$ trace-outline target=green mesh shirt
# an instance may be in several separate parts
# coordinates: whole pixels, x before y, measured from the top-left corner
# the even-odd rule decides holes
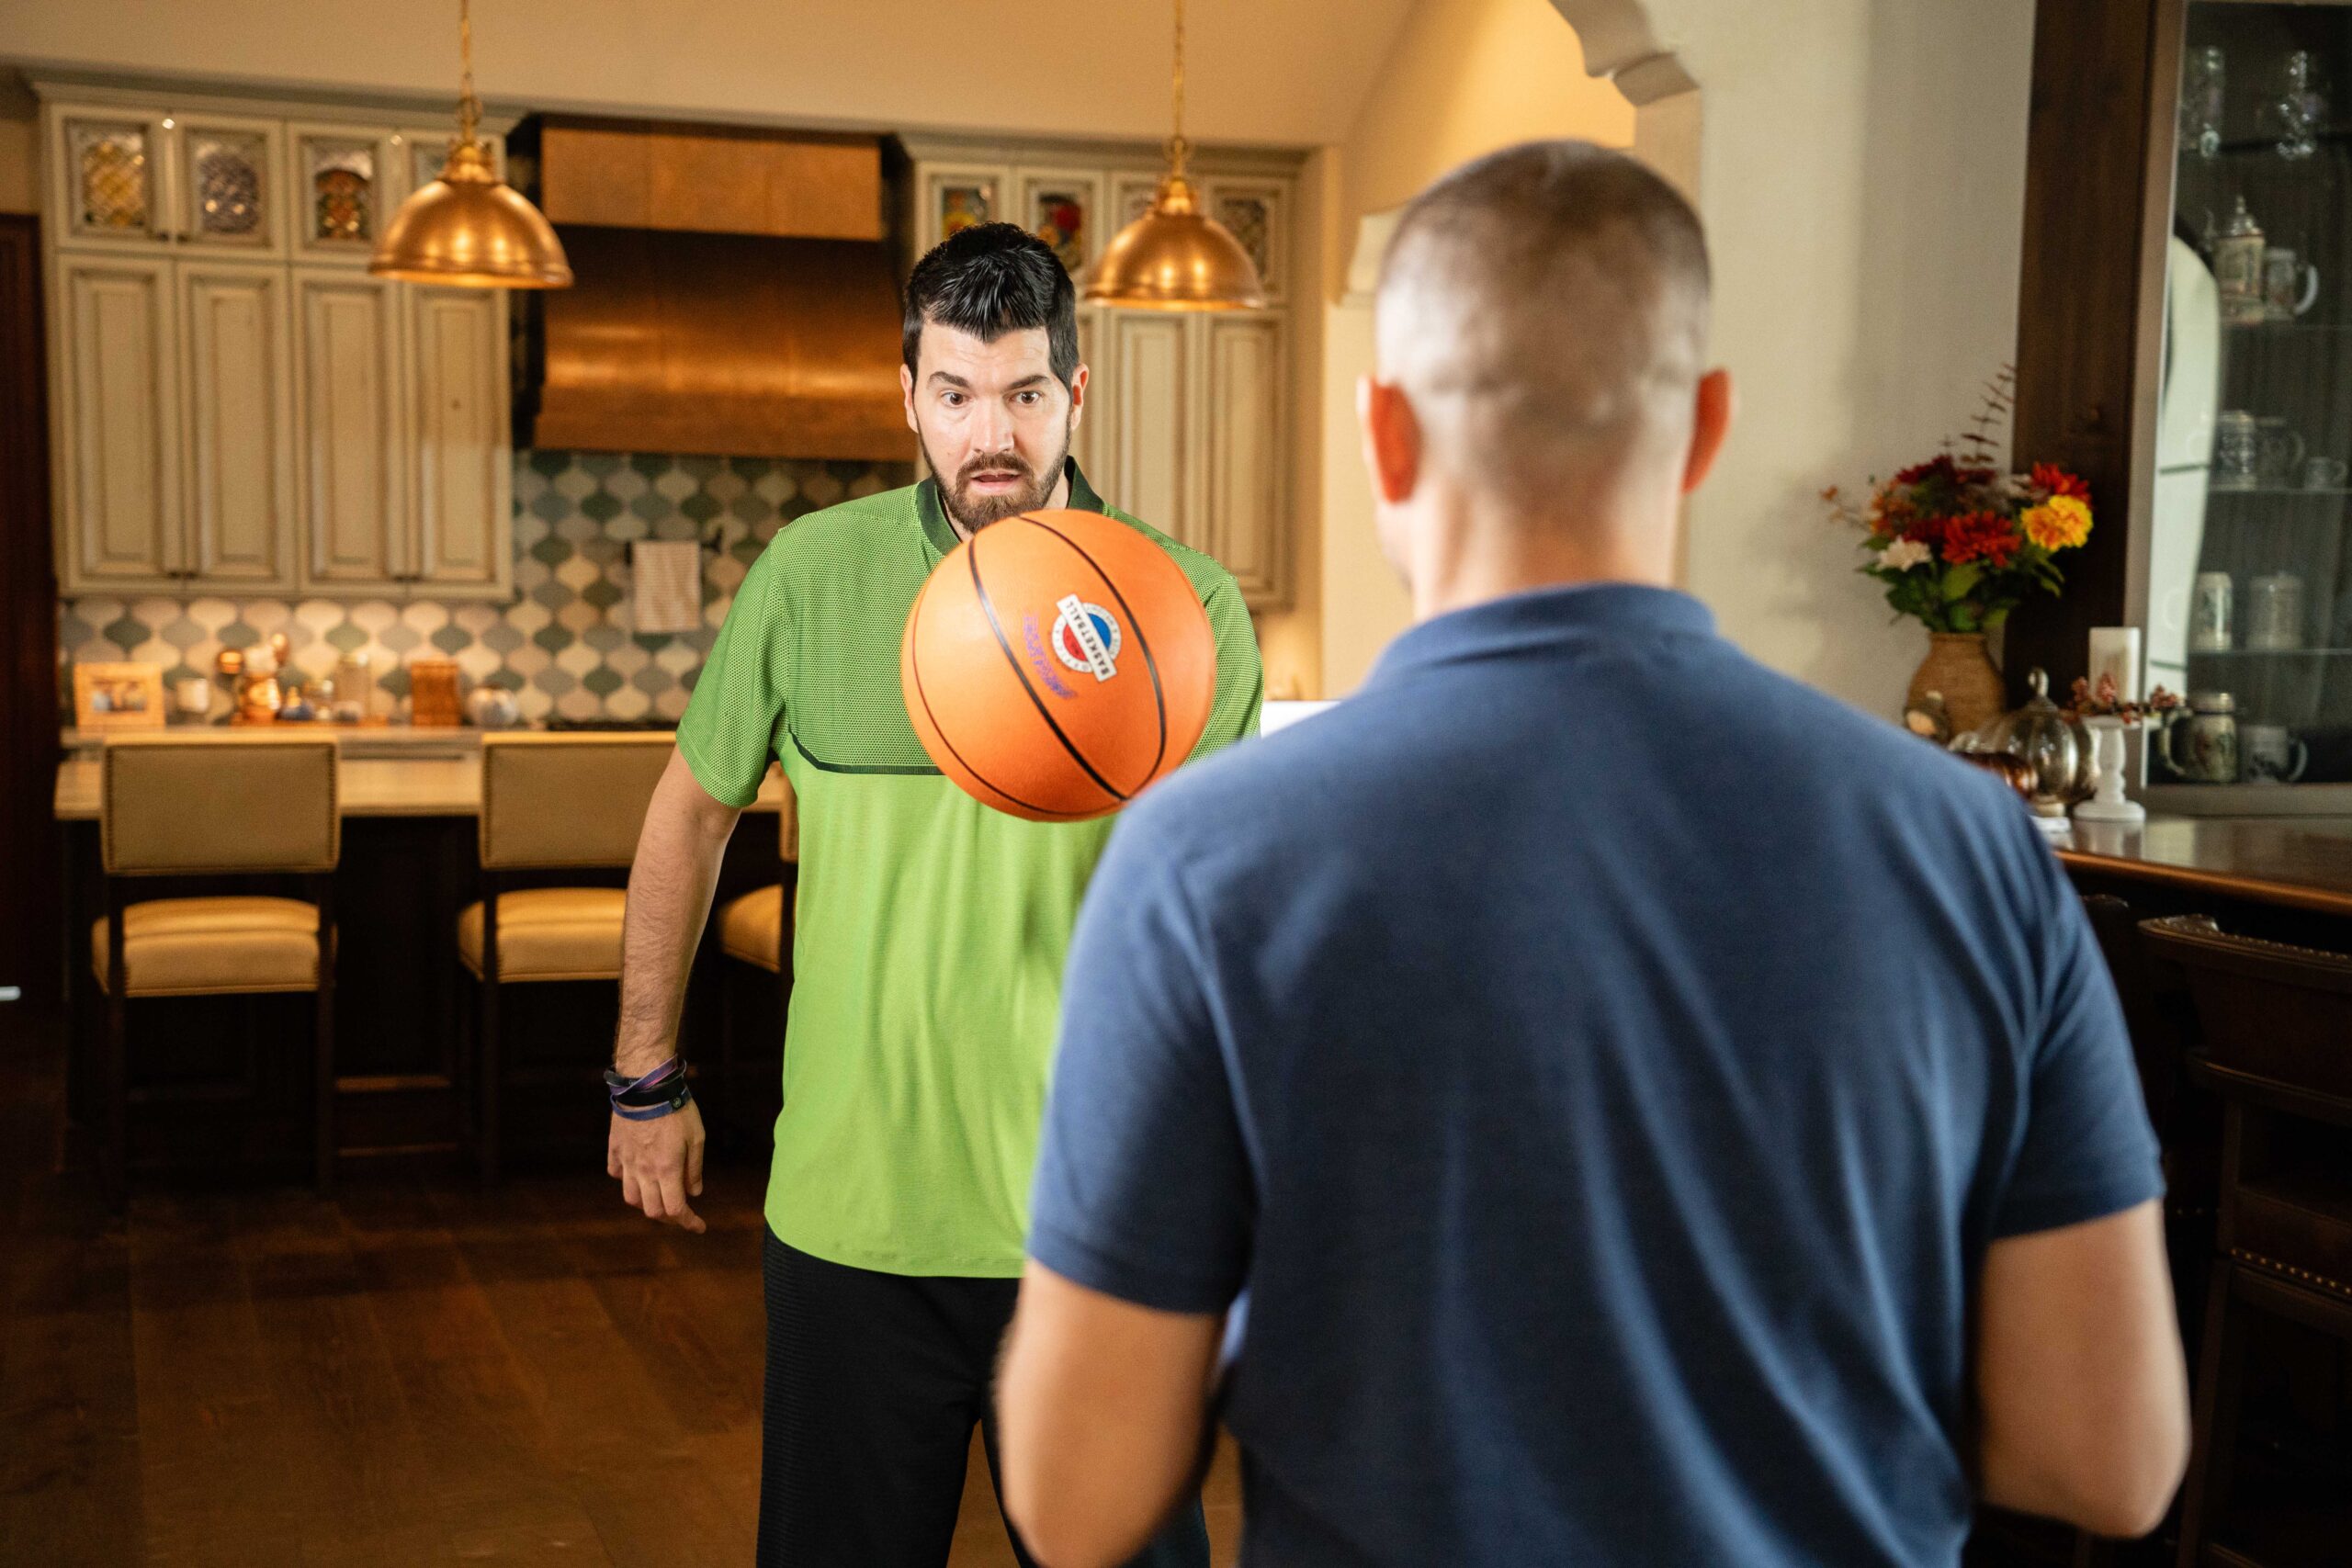
[[[1052,825],[1014,819],[970,798],[930,764],[906,714],[900,692],[899,641],[917,591],[956,540],[932,481],[813,513],[783,529],[747,574],[677,728],[677,745],[703,788],[723,803],[750,803],[772,759],[780,760],[799,801],[800,858],[781,1111],[765,1205],[766,1223],[785,1244],[836,1263],[899,1274],[1012,1277],[1022,1271],[1027,1207],[1067,947],[1082,892],[1109,835],[1112,819]],[[1223,567],[1102,503],[1071,463],[1069,505],[1104,513],[1150,536],[1184,569],[1216,634],[1217,696],[1197,756],[1257,730],[1263,690],[1260,656],[1238,588]]]

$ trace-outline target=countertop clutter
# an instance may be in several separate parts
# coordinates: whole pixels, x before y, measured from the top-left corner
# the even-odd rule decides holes
[[[337,733],[342,747],[337,783],[340,809],[345,817],[421,818],[477,816],[481,802],[481,732],[469,729],[419,730],[381,728]],[[53,814],[61,821],[96,820],[99,814],[102,763],[94,739],[78,744],[69,732],[67,756],[58,769]],[[773,814],[780,808],[784,786],[773,765],[750,811]],[[196,739],[232,735],[235,731],[192,730],[182,732]]]

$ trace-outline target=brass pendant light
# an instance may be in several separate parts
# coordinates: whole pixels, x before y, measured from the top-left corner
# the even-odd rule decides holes
[[[458,127],[440,176],[411,194],[386,226],[368,268],[371,274],[424,284],[477,288],[551,288],[569,287],[574,280],[560,242],[547,220],[527,199],[495,175],[489,152],[477,134],[481,107],[474,89],[469,0],[460,0],[461,91]]]
[[[1114,234],[1089,271],[1081,293],[1087,301],[1107,305],[1173,310],[1216,310],[1261,308],[1266,304],[1265,288],[1249,254],[1227,229],[1203,211],[1185,169],[1188,144],[1182,133],[1184,26],[1182,0],[1175,0],[1175,58],[1172,88],[1172,132],[1168,144],[1169,165],[1148,210]]]

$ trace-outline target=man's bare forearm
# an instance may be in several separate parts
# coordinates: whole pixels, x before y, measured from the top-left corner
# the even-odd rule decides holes
[[[673,753],[649,807],[629,877],[624,931],[619,1025],[615,1050],[616,1069],[629,1074],[648,1072],[673,1052],[692,959],[709,913],[723,853],[741,810],[712,798],[701,786],[679,754]]]

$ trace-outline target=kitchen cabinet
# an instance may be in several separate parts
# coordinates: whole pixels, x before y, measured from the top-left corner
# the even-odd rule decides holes
[[[1091,476],[1122,506],[1225,565],[1254,609],[1280,604],[1285,592],[1287,374],[1284,321],[1271,312],[1178,313],[1109,310],[1091,370],[1102,390]]]
[[[1259,313],[1194,316],[1185,325],[1197,334],[1201,371],[1189,383],[1206,401],[1195,413],[1193,424],[1206,434],[1193,449],[1200,468],[1196,500],[1183,514],[1197,531],[1184,539],[1218,559],[1235,577],[1247,600],[1267,603],[1280,596],[1283,584],[1282,551],[1285,537],[1285,335],[1280,319]]]
[[[224,588],[282,593],[294,587],[294,503],[290,327],[287,273],[278,266],[223,261],[176,263],[185,462],[183,468],[187,546],[182,567],[191,577]]]
[[[401,383],[401,342],[398,284],[346,270],[297,269],[303,395],[300,423],[304,581],[318,590],[376,594],[398,593],[403,587],[409,509],[402,456],[408,446]]]
[[[68,548],[61,564],[64,591],[176,592],[196,580],[247,591],[288,592],[294,587],[288,323],[285,272],[277,266],[224,261],[174,261],[117,253],[62,257],[55,328],[62,427],[73,433],[69,461],[60,465],[60,514]]]
[[[284,229],[278,190],[284,142],[280,120],[165,102],[149,104],[51,102],[44,107],[44,123],[51,150],[48,230],[62,243],[164,254],[195,250],[273,257],[284,255]]]
[[[1087,412],[1071,449],[1099,491],[1115,504],[1220,560],[1235,576],[1252,609],[1280,608],[1289,602],[1292,353],[1294,285],[1290,230],[1296,156],[1246,149],[1196,151],[1190,168],[1204,208],[1233,231],[1258,266],[1269,298],[1262,310],[1194,314],[1080,306],[1080,353],[1091,372]],[[911,139],[913,210],[910,226],[919,254],[971,223],[1018,222],[1054,246],[1074,276],[1082,274],[1114,232],[1149,206],[1162,171],[1162,149],[1153,145]]]
[[[408,192],[401,131],[390,127],[296,121],[288,123],[285,200],[291,220],[293,256],[305,263],[345,263],[364,267],[383,228]]]
[[[409,288],[345,269],[297,269],[304,403],[297,423],[301,434],[302,584],[309,592],[367,596],[503,597],[511,584],[511,451],[506,410],[506,336],[503,296],[492,291]]]
[[[70,257],[57,270],[51,294],[56,426],[75,435],[58,464],[58,509],[68,547],[60,564],[62,591],[175,586],[187,556],[181,534],[176,315],[172,264],[164,260],[119,254]]]
[[[511,581],[511,429],[508,414],[506,299],[500,290],[415,288],[403,290],[412,434],[409,479],[414,498],[404,563],[412,589],[441,595],[505,596]]]
[[[1204,400],[1189,396],[1198,335],[1184,314],[1119,310],[1109,311],[1101,376],[1105,388],[1109,427],[1104,474],[1096,480],[1125,509],[1188,543],[1183,525],[1194,502],[1197,476],[1188,456],[1195,450],[1193,416]]]
[[[384,222],[446,155],[447,127],[349,116],[330,106],[288,106],[80,85],[62,92],[39,83],[51,170],[48,238],[60,592],[503,597],[511,592],[511,466],[506,299],[501,292],[431,288],[373,277],[364,270]]]

